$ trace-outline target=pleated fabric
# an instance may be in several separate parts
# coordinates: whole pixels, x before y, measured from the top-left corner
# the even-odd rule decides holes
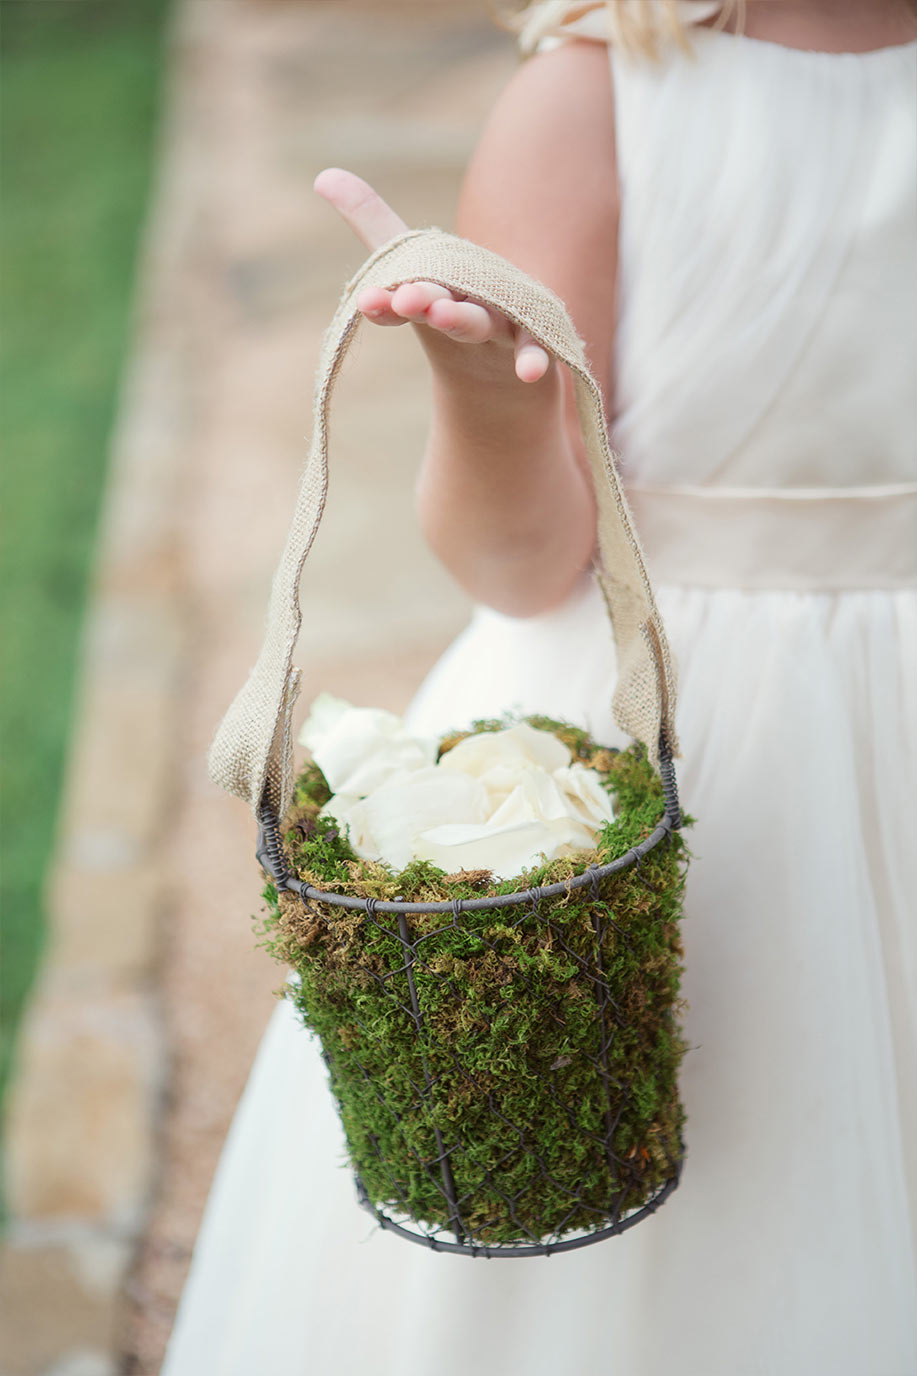
[[[700,31],[693,61],[674,55],[659,67],[613,60],[622,205],[614,431],[679,673],[680,788],[693,827],[685,938],[687,1158],[680,1187],[657,1213],[621,1237],[550,1259],[490,1261],[431,1253],[380,1230],[358,1206],[319,1048],[284,1001],[275,1010],[225,1144],[164,1368],[165,1376],[365,1376],[549,1376],[583,1370],[628,1376],[911,1376],[917,1365],[917,861],[913,796],[917,762],[917,541],[910,286],[915,270],[914,115],[917,45],[857,56],[802,52]],[[481,608],[420,689],[408,718],[421,731],[445,730],[513,707],[580,721],[609,744],[622,743],[609,714],[615,659],[598,590],[586,579],[561,608],[521,621]]]

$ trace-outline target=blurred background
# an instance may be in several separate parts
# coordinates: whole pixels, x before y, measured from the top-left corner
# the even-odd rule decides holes
[[[2,584],[3,855],[0,1080],[4,1097],[0,1376],[100,1376],[158,1371],[219,1149],[283,976],[252,935],[260,888],[251,815],[208,783],[204,758],[214,727],[257,653],[266,599],[305,456],[318,343],[345,280],[366,255],[310,184],[322,166],[344,165],[370,180],[409,223],[452,226],[460,175],[488,109],[516,62],[513,40],[494,26],[488,0],[2,0],[2,386],[4,425]],[[366,331],[344,373],[333,426],[330,504],[304,579],[300,719],[319,688],[400,711],[470,609],[421,544],[411,494],[427,426],[425,364],[410,331]]]

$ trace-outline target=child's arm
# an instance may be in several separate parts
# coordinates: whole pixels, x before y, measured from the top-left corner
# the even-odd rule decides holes
[[[359,302],[367,318],[381,324],[414,322],[433,368],[434,408],[430,439],[417,484],[418,513],[431,548],[475,600],[514,615],[531,615],[554,606],[568,594],[591,557],[595,535],[594,502],[578,435],[569,377],[500,316],[427,284],[409,284],[392,293],[368,291]],[[495,107],[467,174],[459,207],[458,232],[501,254],[547,284],[563,298],[586,345],[591,365],[602,384],[609,380],[614,313],[617,213],[612,100],[607,52],[603,45],[573,43],[537,56],[521,67]],[[345,173],[324,173],[316,184],[371,247],[396,233],[401,222],[370,189]]]

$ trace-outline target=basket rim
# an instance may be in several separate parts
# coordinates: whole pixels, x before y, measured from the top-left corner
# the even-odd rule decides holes
[[[379,900],[317,889],[290,874],[280,836],[277,817],[270,805],[264,802],[258,809],[259,824],[256,857],[279,891],[295,892],[304,903],[314,902],[347,909],[392,914],[458,914],[520,905],[524,903],[536,904],[543,899],[569,893],[588,884],[596,887],[602,879],[638,864],[642,858],[682,826],[682,818],[672,757],[667,754],[660,756],[660,769],[665,805],[662,817],[653,831],[646,839],[606,865],[588,865],[582,873],[545,886],[533,886],[508,894],[487,896],[480,898],[411,902],[400,900]]]

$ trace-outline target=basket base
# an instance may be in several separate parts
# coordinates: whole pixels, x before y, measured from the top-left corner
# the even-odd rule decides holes
[[[405,1239],[435,1251],[490,1259],[547,1256],[575,1250],[623,1233],[656,1211],[679,1185],[683,1159],[678,1165],[675,1175],[663,1184],[646,1204],[606,1227],[559,1237],[557,1241],[547,1242],[488,1244],[447,1240],[438,1233],[426,1233],[418,1231],[416,1221],[410,1220],[415,1226],[410,1227],[385,1213],[371,1201],[359,1177],[355,1177],[358,1200],[382,1228],[392,1232]]]

